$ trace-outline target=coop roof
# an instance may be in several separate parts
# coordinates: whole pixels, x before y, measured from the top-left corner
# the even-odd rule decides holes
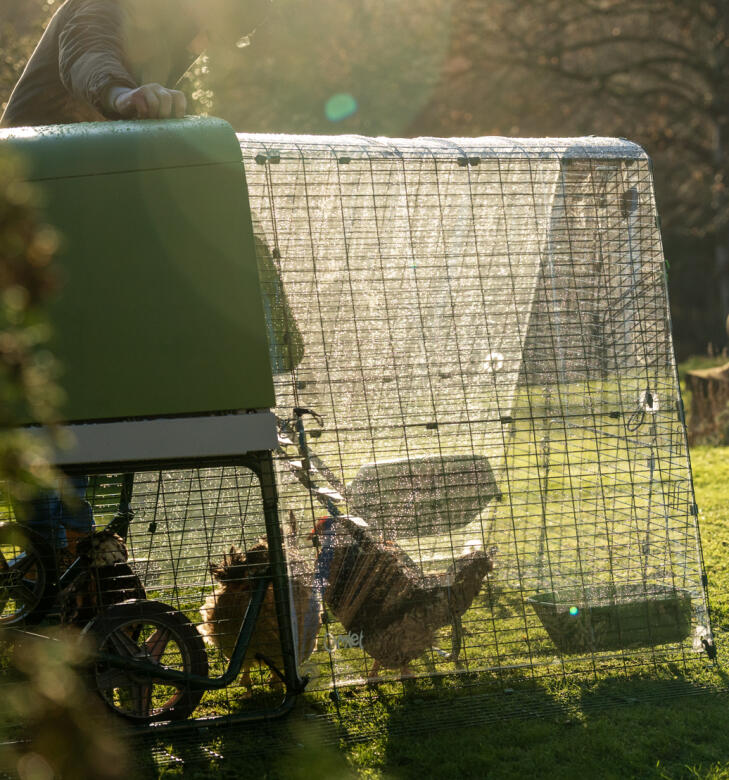
[[[594,136],[559,138],[514,138],[498,136],[438,138],[426,137],[403,139],[349,135],[325,136],[321,135],[245,134],[240,134],[239,139],[243,145],[260,144],[274,151],[306,150],[307,154],[344,151],[352,153],[373,154],[384,157],[404,154],[410,157],[439,155],[458,156],[464,153],[477,153],[482,157],[493,158],[562,159],[566,158],[587,159],[597,158],[618,159],[647,159],[647,154],[639,145],[624,139]]]

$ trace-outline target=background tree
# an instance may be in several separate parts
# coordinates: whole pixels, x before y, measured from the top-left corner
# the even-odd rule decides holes
[[[44,25],[52,13],[60,4],[52,0],[4,0],[0,20],[0,113],[4,108],[11,91],[42,32]]]
[[[371,135],[618,135],[641,143],[656,162],[656,182],[667,256],[671,264],[672,307],[679,355],[705,351],[708,341],[721,348],[726,342],[723,324],[729,311],[729,155],[726,136],[729,119],[729,0],[459,0],[356,0],[275,0],[272,12],[244,49],[213,53],[188,73],[186,91],[194,97],[191,112],[207,111],[227,118],[238,130],[253,132],[356,133]],[[50,14],[61,0],[5,0],[0,33],[0,102],[4,101]]]
[[[706,341],[725,345],[724,323],[729,310],[729,150],[727,135],[729,120],[729,3],[722,0],[542,0],[465,0],[456,13],[450,60],[458,65],[457,71],[444,80],[432,103],[413,125],[437,135],[451,130],[449,116],[457,115],[468,134],[486,132],[545,135],[591,134],[627,137],[642,144],[656,162],[657,191],[671,273],[673,313],[682,353],[705,350]]]
[[[431,97],[441,78],[444,60],[449,51],[453,0],[359,0],[350,3],[339,0],[275,0],[268,18],[250,38],[250,46],[240,51],[211,52],[209,84],[214,94],[214,111],[230,120],[238,130],[251,132],[350,133],[397,136],[404,134]]]

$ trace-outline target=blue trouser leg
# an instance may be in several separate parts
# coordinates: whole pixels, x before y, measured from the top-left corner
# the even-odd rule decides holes
[[[65,530],[60,522],[61,514],[61,502],[59,492],[52,490],[43,490],[33,499],[25,505],[22,517],[22,522],[47,539],[55,547],[64,549],[67,545]]]
[[[68,478],[73,499],[72,503],[61,502],[60,509],[61,513],[60,518],[61,525],[65,528],[89,535],[95,528],[92,506],[85,498],[89,480],[89,476],[74,476]]]
[[[68,476],[68,482],[70,489],[70,502],[64,502],[59,491],[51,490],[43,491],[27,504],[23,518],[23,522],[59,548],[67,547],[66,528],[81,533],[91,533],[95,527],[92,507],[85,497],[89,480],[88,476]]]

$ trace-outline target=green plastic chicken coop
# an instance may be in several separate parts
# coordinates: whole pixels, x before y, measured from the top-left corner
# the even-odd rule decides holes
[[[242,717],[264,697],[275,697],[282,663],[290,684],[306,673],[311,693],[334,707],[322,716],[371,732],[384,687],[367,701],[340,691],[402,680],[431,691],[432,679],[449,676],[444,711],[458,688],[468,698],[476,675],[485,692],[555,678],[642,674],[669,664],[685,675],[701,674],[715,656],[681,400],[670,329],[663,255],[649,158],[641,148],[620,139],[370,139],[352,136],[238,135],[214,119],[13,132],[4,137],[26,154],[34,180],[45,187],[49,220],[62,227],[64,291],[56,303],[57,353],[66,366],[67,419],[80,444],[58,456],[65,464],[96,463],[97,475],[138,463],[127,542],[148,594],[184,613],[208,644],[187,648],[210,669],[205,688],[229,688],[201,701],[177,678],[190,703],[181,713]],[[280,637],[272,620],[273,603],[256,584],[264,534],[278,575],[277,604],[285,618]],[[250,603],[262,615],[260,630],[246,633],[256,651],[242,665],[236,634]],[[267,478],[250,479],[235,457],[257,449]],[[119,491],[107,479],[90,500],[101,517]],[[527,694],[519,710],[531,714],[534,701]],[[142,712],[140,720],[179,714]],[[469,711],[487,707],[477,696]]]
[[[56,262],[62,286],[52,305],[53,350],[63,367],[61,382],[66,395],[61,417],[71,423],[181,417],[270,409],[274,400],[272,381],[247,194],[238,144],[230,126],[220,120],[191,120],[163,123],[102,123],[4,132],[2,141],[20,152],[28,167],[29,181],[39,184],[45,219],[59,231],[61,246]],[[206,437],[200,426],[188,420],[186,437]],[[155,441],[159,425],[150,427],[147,440]],[[217,425],[217,436],[229,425]]]

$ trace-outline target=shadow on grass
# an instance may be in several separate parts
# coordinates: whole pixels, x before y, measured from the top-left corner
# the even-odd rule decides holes
[[[724,728],[727,695],[706,695],[710,685],[679,677],[660,679],[637,676],[613,677],[587,683],[571,681],[473,678],[468,685],[451,678],[410,681],[340,691],[333,699],[321,693],[303,697],[292,714],[282,720],[212,728],[193,723],[183,732],[142,739],[137,750],[139,777],[241,778],[351,778],[364,768],[372,777],[396,778],[571,777],[713,777],[701,768],[717,765],[729,755],[729,730]],[[726,679],[714,674],[714,691],[726,688]]]
[[[137,740],[137,748],[139,777],[231,778],[252,777],[264,779],[298,779],[354,777],[345,756],[338,748],[339,732],[327,719],[309,711],[303,700],[292,713],[280,719],[248,723],[234,723],[211,726],[201,722],[189,721],[184,728],[174,732],[142,735]]]
[[[474,695],[467,707],[456,703],[443,720],[440,705],[429,714],[415,713],[407,704],[391,719],[380,764],[383,776],[394,778],[518,778],[651,777],[660,778],[717,777],[717,767],[728,766],[729,732],[726,728],[727,691],[718,675],[714,687],[684,679],[646,679],[637,677],[613,678],[589,684],[568,683],[551,685],[548,689],[517,690],[488,695]]]

